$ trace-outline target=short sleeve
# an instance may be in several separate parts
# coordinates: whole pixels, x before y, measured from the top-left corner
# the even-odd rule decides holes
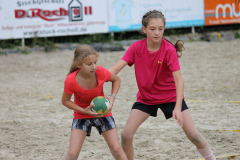
[[[180,70],[180,65],[178,60],[178,56],[176,51],[175,48],[172,48],[168,50],[166,56],[166,61],[167,65],[172,72]]]
[[[135,43],[133,43],[127,50],[123,57],[121,59],[127,62],[129,66],[132,66],[133,65],[135,61],[134,57],[135,51]]]
[[[103,81],[106,82],[104,81],[109,81],[111,77],[111,72],[105,68],[101,66],[98,66],[98,68],[96,72],[98,79]]]
[[[109,81],[111,78],[111,72],[108,70],[102,67],[102,68],[104,72],[105,77],[105,81]]]
[[[68,76],[65,80],[64,85],[64,92],[68,94],[73,94],[74,93],[72,89],[71,81],[70,80]]]

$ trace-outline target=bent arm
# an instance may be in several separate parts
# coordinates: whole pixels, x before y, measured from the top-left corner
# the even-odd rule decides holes
[[[112,73],[111,72],[111,77],[109,81],[112,82],[112,87],[111,96],[106,97],[110,102],[110,106],[109,111],[111,111],[113,106],[113,104],[115,100],[116,94],[117,94],[120,87],[120,79],[116,74]]]
[[[111,77],[109,81],[113,82],[112,83],[112,90],[111,94],[114,95],[116,95],[117,94],[120,87],[120,79],[116,74],[112,73],[111,72]]]
[[[109,69],[109,70],[111,73],[111,77],[109,81],[113,82],[112,83],[112,88],[111,95],[113,96],[108,97],[108,98],[110,102],[110,106],[109,111],[111,112],[113,106],[114,100],[115,102],[116,94],[117,94],[120,87],[120,79],[117,75],[118,72],[126,66],[127,62],[126,62],[122,60],[120,60],[116,65]]]
[[[116,64],[109,69],[110,72],[116,74],[117,75],[127,64],[127,62],[121,59],[116,63],[118,64]]]
[[[97,117],[101,117],[103,116],[99,113],[95,113],[91,111],[91,108],[95,105],[91,105],[86,108],[79,107],[78,105],[71,101],[71,98],[72,94],[68,94],[64,92],[63,91],[62,100],[62,104],[68,108],[82,113],[88,115]]]
[[[84,113],[84,109],[75,104],[72,100],[71,102],[71,98],[72,94],[68,94],[64,92],[63,91],[62,98],[62,104],[68,108],[72,110],[73,110]]]

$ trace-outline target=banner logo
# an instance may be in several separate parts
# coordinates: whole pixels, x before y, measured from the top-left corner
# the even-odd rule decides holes
[[[219,14],[219,10],[222,10],[222,14],[221,14],[225,19],[226,17],[226,12],[229,16],[230,14],[230,17],[233,17],[234,14],[235,17],[239,17],[240,16],[240,12],[237,12],[236,10],[235,3],[232,3],[232,5],[228,3],[224,4],[226,5],[220,4],[218,4],[216,8],[216,13],[215,15],[218,20]],[[227,11],[227,10],[229,10],[228,14]]]
[[[240,23],[240,5],[239,0],[206,0],[204,1],[205,7],[205,24],[208,25],[212,25],[229,24]]]
[[[83,9],[82,4],[80,1],[76,0],[72,0],[69,4],[68,6],[69,16],[69,21],[81,21],[83,20],[82,7]]]
[[[69,21],[73,22],[76,21],[83,21],[83,14],[86,15],[92,15],[92,8],[91,6],[87,6],[83,7],[82,3],[78,0],[72,0],[68,5],[68,10],[63,8],[61,8],[54,10],[47,10],[39,8],[31,8],[27,10],[20,9],[16,9],[14,10],[16,19],[27,18],[41,18],[42,20],[49,21],[55,21],[65,19],[68,15]]]

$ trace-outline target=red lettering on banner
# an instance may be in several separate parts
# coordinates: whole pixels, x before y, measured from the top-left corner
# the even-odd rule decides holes
[[[59,12],[60,10],[60,15],[58,16],[67,16],[68,15],[68,11],[62,8],[60,8]]]
[[[52,14],[52,12],[48,10],[44,10],[46,11],[43,11],[43,15],[46,16],[51,16]]]
[[[15,10],[15,17],[16,19],[23,18],[40,18],[47,21],[51,21],[60,20],[65,18],[65,16],[68,16],[68,10],[64,9],[65,8],[60,8],[57,10],[45,10],[37,8],[31,8],[33,9],[23,10]],[[92,15],[92,6],[86,6],[85,8],[84,6],[84,11],[85,15]],[[72,12],[76,15],[78,15],[80,10],[76,9]],[[55,16],[55,18],[50,18],[53,16]]]
[[[13,30],[14,28],[15,27],[8,26],[4,26],[6,27],[2,26],[2,30]]]
[[[38,8],[34,8],[32,9],[27,10],[29,11],[21,10],[15,10],[15,18],[24,18],[22,17],[33,18],[38,17],[44,20],[49,21],[53,21],[63,19],[62,15],[63,16],[67,16],[68,15],[68,11],[62,8],[61,8],[58,10],[52,10],[54,11],[47,10],[43,10]],[[62,17],[54,18],[48,18],[52,16],[52,15],[56,16],[60,16]]]
[[[89,9],[89,13],[91,16],[92,12],[92,7],[90,5]]]
[[[52,10],[53,15],[58,16],[59,15],[59,11],[58,10],[54,10],[53,12]]]
[[[22,10],[15,10],[15,18],[22,18],[26,15],[26,11]]]
[[[88,7],[84,7],[85,15],[89,15],[87,14],[91,15],[92,13],[92,7],[90,6]]]
[[[87,7],[84,7],[85,11],[85,14],[87,14]]]

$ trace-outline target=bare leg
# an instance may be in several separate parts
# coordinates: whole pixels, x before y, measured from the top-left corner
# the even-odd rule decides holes
[[[212,151],[208,145],[207,141],[204,139],[200,133],[198,133],[197,129],[196,129],[190,113],[189,109],[182,111],[183,116],[183,120],[184,124],[183,125],[183,129],[186,135],[191,142],[195,145],[202,156],[207,160],[214,160],[216,159]]]
[[[109,147],[112,154],[116,160],[127,160],[127,158],[119,142],[117,131],[117,129],[115,128],[110,130],[109,130],[102,133],[102,134],[106,141]]]
[[[65,160],[77,160],[78,157],[81,149],[82,147],[82,145],[87,134],[88,133],[84,131],[79,129],[74,129],[71,131],[70,144],[69,149],[66,156]]]
[[[132,109],[130,113],[130,115],[127,121],[123,131],[121,135],[122,139],[122,145],[123,149],[127,156],[128,160],[133,160],[134,158],[133,140],[134,135],[138,128],[150,115],[137,109]]]
[[[184,124],[183,125],[183,129],[185,133],[188,138],[198,149],[202,149],[203,148],[207,145],[207,141],[201,136],[202,135],[198,133],[197,129],[196,129],[190,113],[189,109],[182,111],[183,116],[183,120]]]

